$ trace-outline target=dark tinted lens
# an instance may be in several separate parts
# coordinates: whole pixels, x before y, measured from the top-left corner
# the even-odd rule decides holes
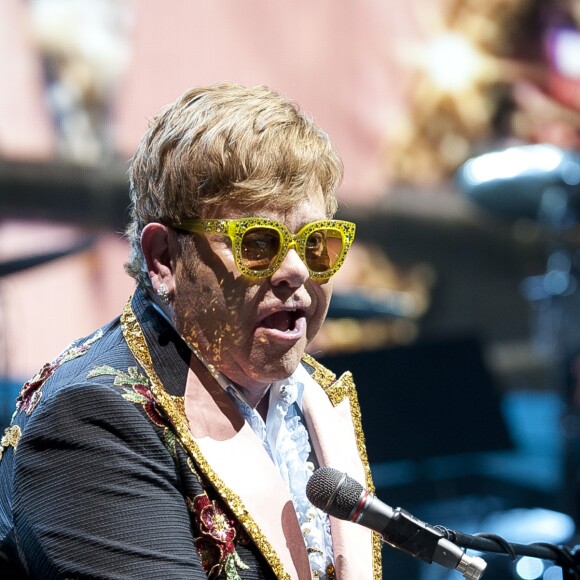
[[[323,272],[332,268],[335,264],[342,251],[342,237],[340,231],[333,229],[319,229],[311,233],[306,242],[305,250],[307,266],[314,272]]]
[[[246,267],[252,270],[259,271],[268,269],[276,259],[280,249],[280,235],[276,230],[268,228],[257,228],[250,229],[244,233],[241,244],[241,249],[242,259]]]

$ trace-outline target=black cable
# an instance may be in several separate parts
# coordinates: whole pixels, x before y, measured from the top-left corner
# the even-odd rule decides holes
[[[487,533],[478,533],[474,536],[487,539],[495,542],[502,548],[503,552],[507,555],[514,561],[517,559],[518,555],[515,550],[513,546],[506,540],[500,536],[495,534]]]
[[[554,561],[562,568],[564,580],[580,580],[580,563],[574,555],[571,548],[564,546],[555,546],[551,544],[542,542],[539,542],[535,545],[544,546],[556,551],[558,558]]]
[[[521,556],[525,556],[552,561],[562,569],[564,580],[580,580],[580,556],[578,552],[579,545],[573,548],[560,546],[544,542],[536,542],[528,544],[521,544],[509,542],[499,535],[487,533],[480,533],[472,535],[449,529],[437,524],[436,528],[447,539],[463,548],[509,556],[512,561]]]

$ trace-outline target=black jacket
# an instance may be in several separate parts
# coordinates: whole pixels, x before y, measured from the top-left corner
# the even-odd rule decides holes
[[[196,579],[215,578],[309,578],[303,546],[291,548],[297,524],[294,513],[284,516],[290,523],[282,522],[291,554],[286,560],[233,490],[225,484],[206,461],[202,450],[188,432],[183,401],[191,354],[181,339],[155,310],[138,290],[122,316],[85,339],[78,340],[25,384],[18,398],[16,412],[0,443],[0,572],[0,578]],[[357,396],[347,401],[351,407],[359,463],[367,485],[372,486],[362,439],[356,435]],[[363,558],[373,558],[373,578],[380,578],[380,541],[373,537]],[[328,379],[328,385],[336,384],[334,376],[307,357],[305,364],[309,371]],[[240,473],[240,477],[251,477],[253,466],[247,465],[249,474]]]

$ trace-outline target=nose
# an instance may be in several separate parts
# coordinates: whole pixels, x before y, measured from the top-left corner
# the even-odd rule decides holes
[[[280,266],[271,276],[271,282],[273,285],[288,284],[290,287],[297,288],[303,285],[310,276],[307,268],[295,249],[291,248],[286,255]]]

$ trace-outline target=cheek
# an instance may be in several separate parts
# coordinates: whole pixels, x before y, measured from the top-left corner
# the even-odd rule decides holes
[[[316,307],[309,325],[308,326],[308,335],[307,337],[309,341],[313,339],[320,329],[326,317],[332,293],[332,282],[330,281],[324,284],[314,284],[309,291],[316,302]]]
[[[176,314],[181,323],[183,334],[200,346],[204,345],[208,348],[214,349],[221,345],[232,343],[236,344],[243,340],[243,331],[248,325],[244,317],[248,309],[248,289],[244,284],[240,284],[231,274],[225,273],[224,278],[220,280],[216,278],[215,273],[200,267],[195,276],[184,275],[178,279],[176,298]]]

